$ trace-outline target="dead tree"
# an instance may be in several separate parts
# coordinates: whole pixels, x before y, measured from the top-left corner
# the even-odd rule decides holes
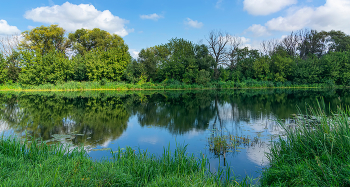
[[[217,79],[219,77],[218,66],[225,62],[226,60],[226,50],[227,52],[226,45],[229,43],[230,39],[230,35],[226,33],[224,33],[220,31],[213,31],[215,30],[211,31],[206,39],[208,43],[208,48],[210,53],[213,57],[215,59],[214,72],[214,77]]]
[[[10,56],[14,50],[18,48],[20,41],[21,36],[19,35],[9,35],[7,36],[0,36],[0,53],[4,55],[5,56]]]

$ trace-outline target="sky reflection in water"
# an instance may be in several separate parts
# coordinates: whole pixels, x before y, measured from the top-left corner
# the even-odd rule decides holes
[[[54,137],[59,141],[77,146],[83,143],[87,150],[89,155],[94,159],[108,158],[110,150],[104,151],[93,151],[97,149],[109,148],[114,151],[121,147],[130,146],[136,150],[140,149],[159,155],[163,153],[163,148],[170,146],[171,150],[175,150],[176,144],[187,145],[187,152],[199,157],[202,152],[209,158],[211,171],[216,172],[219,166],[227,165],[233,168],[235,174],[243,176],[248,175],[257,177],[261,168],[269,164],[264,154],[268,151],[270,140],[284,133],[276,122],[277,118],[288,123],[291,114],[297,113],[297,105],[303,112],[308,104],[314,106],[317,99],[324,98],[326,104],[330,103],[330,109],[334,111],[337,105],[348,105],[350,101],[348,90],[233,90],[211,91],[198,91],[116,92],[75,92],[7,93],[2,93],[0,101],[0,131],[6,135],[15,134],[23,137],[25,130],[30,136],[40,137],[46,140],[50,140]],[[248,146],[238,145],[234,151],[225,153],[225,164],[222,154],[211,151],[207,138],[214,137],[213,132],[220,134],[238,137],[248,137],[252,140],[256,137],[257,143]]]

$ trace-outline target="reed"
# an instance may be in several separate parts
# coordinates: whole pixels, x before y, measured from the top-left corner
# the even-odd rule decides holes
[[[303,117],[296,120],[296,125],[293,127],[280,123],[286,132],[286,136],[280,137],[278,141],[274,142],[268,155],[270,162],[270,167],[265,169],[262,174],[261,182],[262,186],[350,186],[350,130],[349,126],[350,122],[350,115],[349,108],[343,108],[339,106],[336,112],[329,115],[325,114],[326,105],[321,100],[316,108],[309,107],[305,115],[298,115]]]
[[[60,144],[47,145],[44,141],[34,140],[21,142],[19,139],[9,138],[6,139],[2,137],[0,141],[0,186],[249,186],[251,180],[247,177],[239,183],[229,175],[224,175],[225,171],[223,170],[215,174],[209,172],[207,168],[208,161],[205,157],[197,158],[186,153],[186,146],[178,145],[173,154],[170,150],[170,147],[164,149],[164,153],[160,156],[149,154],[147,151],[135,150],[129,147],[111,152],[111,157],[96,161],[91,160],[85,151],[82,147],[73,149]]]

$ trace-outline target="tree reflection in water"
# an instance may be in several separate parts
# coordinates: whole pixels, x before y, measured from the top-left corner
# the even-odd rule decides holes
[[[263,116],[272,116],[276,118],[285,119],[289,118],[291,114],[296,113],[296,107],[305,108],[305,103],[312,104],[316,102],[316,98],[324,97],[326,103],[332,103],[333,109],[340,104],[350,104],[350,99],[348,90],[270,90],[266,89],[260,90],[216,90],[194,91],[155,91],[121,92],[114,91],[98,92],[49,92],[29,93],[18,92],[2,93],[0,99],[0,115],[2,122],[11,128],[17,133],[23,135],[24,130],[32,136],[43,138],[45,140],[51,139],[54,134],[82,134],[74,137],[72,141],[76,145],[80,144],[96,146],[101,145],[110,140],[118,139],[126,129],[130,117],[136,115],[140,126],[154,126],[166,129],[173,135],[182,135],[194,130],[201,131],[209,129],[216,129],[224,133],[227,124],[222,122],[226,120],[238,123],[244,121],[248,122],[252,119],[257,119]],[[221,136],[231,136],[223,134],[217,134]],[[222,155],[221,151],[217,151],[218,155]]]

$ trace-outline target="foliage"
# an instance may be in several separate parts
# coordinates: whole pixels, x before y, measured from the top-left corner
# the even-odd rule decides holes
[[[327,87],[340,85],[345,86],[350,86],[350,36],[340,31],[328,31],[305,30],[292,33],[280,41],[272,41],[268,44],[262,43],[264,50],[260,51],[246,47],[242,47],[240,41],[235,37],[219,32],[212,32],[207,40],[211,45],[197,44],[182,38],[173,38],[166,43],[141,50],[137,59],[131,59],[128,46],[120,36],[97,28],[91,30],[87,29],[79,29],[65,37],[65,30],[55,25],[38,27],[31,30],[23,32],[24,39],[17,50],[12,51],[11,55],[1,57],[0,78],[0,84],[11,83],[18,83],[25,87],[36,85],[44,85],[48,84],[55,85],[71,81],[83,82],[87,81],[97,83],[105,78],[108,83],[96,87],[104,87],[109,84],[118,87],[126,82],[129,83],[120,87],[124,89],[164,89],[164,84],[172,89],[185,89],[197,87],[217,88],[226,87],[250,87],[252,83],[253,87],[270,87],[274,85],[278,87],[293,87],[300,85],[307,87],[318,87],[322,85]],[[179,82],[179,84],[168,84],[169,79]],[[52,89],[52,86],[41,86],[40,89],[45,88]],[[253,80],[262,81],[256,84]],[[110,82],[119,82],[114,84]]]
[[[263,172],[261,182],[263,186],[350,186],[349,177],[350,173],[349,160],[349,151],[350,146],[348,138],[350,134],[349,123],[349,111],[338,106],[338,110],[332,116],[327,116],[325,112],[325,102],[320,102],[316,110],[310,107],[305,115],[298,115],[304,117],[298,118],[295,128],[289,128],[280,122],[281,127],[285,130],[286,134],[285,138],[280,137],[278,141],[274,142],[271,148],[271,152],[268,156],[270,163],[270,167]]]
[[[44,26],[33,28],[33,29],[29,31],[25,31],[22,33],[23,37],[23,39],[19,45],[21,50],[39,51],[42,55],[47,53],[50,51],[59,51],[60,53],[64,53],[67,48],[69,47],[69,43],[68,42],[66,37],[65,39],[65,30],[57,25],[52,25],[48,26]]]
[[[2,84],[6,82],[7,80],[7,70],[5,60],[6,60],[0,52],[0,84]]]
[[[98,48],[101,50],[106,51],[113,48],[126,48],[127,52],[128,48],[123,39],[119,36],[115,34],[111,34],[106,31],[102,30],[98,28],[95,28],[92,30],[82,28],[77,30],[73,33],[70,33],[68,39],[69,37],[69,42],[73,44],[73,50],[76,50],[78,54],[83,55],[90,51]]]
[[[61,82],[65,82],[71,80],[73,76],[74,70],[74,64],[72,64],[70,60],[66,58],[64,54],[55,51],[51,51],[43,55],[39,52],[35,52],[23,51],[21,54],[21,64],[22,70],[19,76],[19,82],[24,85],[36,85],[48,83],[55,84]]]
[[[85,54],[83,58],[83,62],[86,68],[86,75],[89,81],[97,81],[103,78],[113,81],[121,81],[124,71],[131,60],[131,57],[129,53],[127,48],[122,46],[120,47],[112,48],[106,51],[98,49],[91,50]]]
[[[210,79],[210,74],[207,70],[206,72],[203,68],[203,70],[200,70],[197,78],[196,79],[196,83],[200,85],[207,85],[205,84],[209,83]]]
[[[160,186],[191,186],[195,184],[199,186],[232,186],[245,184],[237,182],[219,174],[211,174],[206,167],[208,163],[207,158],[198,159],[193,156],[186,153],[186,146],[178,146],[173,154],[170,151],[170,145],[160,157],[140,150],[136,151],[129,147],[124,150],[119,148],[114,152],[111,151],[112,160],[103,159],[98,161],[90,160],[84,148],[76,148],[72,150],[68,147],[61,144],[48,145],[42,141],[33,139],[30,141],[25,140],[23,143],[15,139],[2,139],[0,141],[0,164],[2,169],[0,171],[1,180],[0,185],[5,186],[23,186],[27,185],[40,186]]]

